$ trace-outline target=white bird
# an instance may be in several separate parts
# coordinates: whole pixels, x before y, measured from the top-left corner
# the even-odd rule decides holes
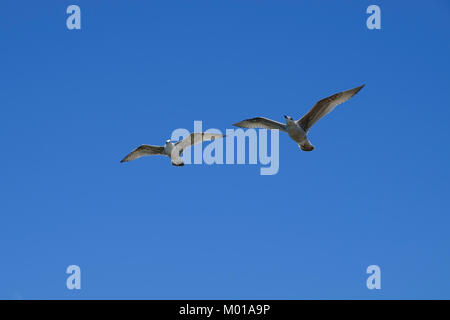
[[[309,141],[307,135],[309,130],[317,121],[330,112],[338,105],[348,100],[361,90],[365,86],[361,84],[361,86],[345,91],[334,94],[317,102],[314,107],[299,120],[295,121],[289,116],[283,116],[286,120],[286,125],[282,123],[269,119],[261,117],[252,118],[234,124],[234,126],[245,128],[252,128],[275,129],[287,132],[292,139],[297,142],[301,150],[306,151],[311,151],[315,148]]]
[[[153,155],[162,155],[167,156],[171,159],[172,165],[179,166],[183,166],[184,164],[181,158],[181,154],[182,154],[184,150],[193,145],[205,141],[209,141],[224,137],[226,135],[211,133],[194,133],[180,141],[173,143],[170,139],[166,141],[165,145],[163,146],[142,145],[137,148],[127,155],[121,162],[127,162],[144,156]]]

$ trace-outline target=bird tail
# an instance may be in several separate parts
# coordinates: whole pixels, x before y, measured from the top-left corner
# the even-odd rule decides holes
[[[300,149],[303,151],[310,151],[314,150],[314,146],[308,141],[304,142],[300,144],[298,144]]]

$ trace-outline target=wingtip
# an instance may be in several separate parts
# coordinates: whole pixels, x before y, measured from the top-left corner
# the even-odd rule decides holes
[[[352,96],[358,93],[365,85],[366,84],[362,84],[362,85],[351,90],[354,90],[354,92]]]

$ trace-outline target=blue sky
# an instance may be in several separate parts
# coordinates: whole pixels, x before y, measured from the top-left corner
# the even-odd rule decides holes
[[[450,298],[449,138],[450,6],[448,1],[137,1],[76,1],[3,1],[0,5],[1,62],[0,81],[0,140],[2,145],[0,191],[0,298],[9,299],[383,299]],[[143,158],[127,164],[118,163],[131,149],[142,143],[157,144],[164,142],[175,128],[193,129],[193,120],[202,120],[204,128],[231,129],[231,124],[249,117],[264,116],[281,121],[284,113],[299,119],[319,98],[366,83],[363,91],[313,126],[309,136],[316,149],[311,153],[301,152],[287,135],[280,133],[280,171],[274,176],[259,176],[259,165],[191,165],[178,168],[162,157]],[[73,263],[82,267],[82,290],[66,290],[66,268]],[[72,3],[81,6],[82,30],[66,29],[66,7]],[[366,267],[373,264],[381,266],[381,291],[366,289]],[[371,4],[380,5],[382,30],[366,29],[366,8]]]

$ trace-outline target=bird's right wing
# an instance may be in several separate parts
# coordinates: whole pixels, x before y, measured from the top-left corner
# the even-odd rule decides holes
[[[255,117],[257,118],[247,119],[242,121],[234,124],[233,125],[238,127],[247,128],[254,128],[271,129],[275,129],[287,132],[287,130],[286,125],[283,124],[279,122],[269,119],[261,117]]]
[[[337,93],[321,100],[316,103],[314,107],[299,120],[297,122],[306,132],[319,120],[334,109],[337,106],[347,101],[362,89],[364,85],[345,91]]]
[[[225,135],[221,134],[211,133],[202,132],[200,133],[193,133],[179,142],[175,143],[175,147],[172,151],[172,155],[175,157],[181,155],[182,152],[187,148],[195,144],[200,143],[204,141],[211,141],[219,138],[223,138]],[[176,153],[174,155],[174,152],[178,152]]]
[[[164,155],[164,147],[162,146],[140,145],[142,146],[140,146],[134,150],[123,159],[122,158],[121,162],[125,162],[129,161],[134,160],[143,156],[152,155]]]

